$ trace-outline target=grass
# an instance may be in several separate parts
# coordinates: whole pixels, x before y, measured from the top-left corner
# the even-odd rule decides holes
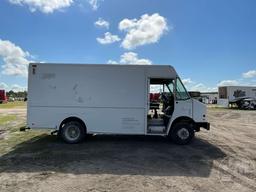
[[[0,104],[0,109],[17,108],[15,107],[21,108],[26,107],[26,105],[27,103],[23,101],[16,101],[14,102],[10,102],[2,104]]]
[[[22,126],[17,126],[19,127],[12,127],[12,129],[17,129],[15,130],[17,131],[8,133],[7,137],[4,139],[0,139],[0,157],[6,153],[10,152],[12,150],[18,146],[20,144],[24,142],[32,140],[32,139],[37,137],[41,137],[45,135],[46,134],[40,131],[30,131],[20,132],[19,129]]]
[[[16,120],[17,116],[16,118],[16,115],[2,115],[4,116],[0,116],[0,125],[4,125],[14,120]]]
[[[17,114],[13,114],[5,113],[5,109],[26,108],[27,103],[22,101],[17,101],[13,102],[10,102],[2,104],[0,104],[0,109],[4,109],[0,111],[0,159],[3,154],[4,154],[9,152],[15,149],[20,144],[24,142],[29,141],[34,138],[40,137],[44,136],[45,132],[41,131],[28,131],[22,132],[21,133],[20,128],[25,126],[25,120],[24,115]]]
[[[25,122],[23,118],[18,115],[8,114],[9,115],[0,114],[0,134],[5,134],[4,138],[0,138],[0,157],[4,154],[9,152],[12,150],[21,143],[27,141],[28,141],[36,137],[42,137],[44,132],[40,131],[28,131],[22,132],[18,129],[25,126]]]

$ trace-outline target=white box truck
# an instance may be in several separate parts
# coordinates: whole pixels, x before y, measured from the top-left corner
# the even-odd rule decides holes
[[[172,139],[175,143],[182,144],[186,144],[190,142],[194,136],[195,132],[200,130],[201,127],[209,130],[210,125],[207,121],[206,112],[206,106],[197,100],[191,99],[175,70],[172,66],[164,65],[121,65],[99,64],[62,64],[32,63],[29,65],[28,86],[28,103],[27,124],[28,128],[37,129],[54,129],[63,139],[66,143],[78,143],[88,134],[119,134],[142,135],[157,135],[166,136]],[[156,85],[161,86],[160,98],[156,101],[151,101],[150,96],[150,87]]]

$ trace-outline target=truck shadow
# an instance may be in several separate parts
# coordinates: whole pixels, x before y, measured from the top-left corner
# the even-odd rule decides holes
[[[196,138],[190,145],[182,146],[175,145],[169,142],[166,138],[154,136],[105,136],[101,135],[88,137],[86,141],[80,144],[72,145],[66,144],[61,141],[57,137],[44,134],[18,145],[10,152],[0,157],[0,172],[10,172],[14,173],[21,172],[40,172],[49,171],[62,173],[81,174],[101,174],[130,175],[172,176],[185,176],[208,177],[213,166],[213,160],[222,159],[227,155],[219,148],[200,138]]]

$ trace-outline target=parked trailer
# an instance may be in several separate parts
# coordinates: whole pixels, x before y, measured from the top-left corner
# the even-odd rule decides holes
[[[234,103],[234,101],[244,98],[256,98],[256,86],[222,86],[218,88],[218,92],[219,94],[217,104],[222,106],[225,107],[229,107],[229,103],[230,104]]]
[[[103,64],[99,65],[89,64],[46,64],[33,63],[29,65],[28,88],[28,100],[27,127],[34,129],[52,129],[56,130],[66,143],[77,143],[84,139],[86,134],[118,134],[141,135],[156,135],[167,136],[175,142],[179,144],[186,144],[190,142],[194,136],[194,131],[199,131],[201,127],[205,128],[209,130],[210,125],[207,121],[206,112],[206,106],[197,100],[191,99],[175,70],[172,66],[162,65],[117,65]],[[157,116],[151,114],[150,91],[150,86],[161,85],[163,89],[161,93],[161,101]]]

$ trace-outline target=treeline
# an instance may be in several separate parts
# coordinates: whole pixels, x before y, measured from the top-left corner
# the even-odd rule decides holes
[[[11,90],[7,92],[6,93],[7,97],[10,98],[26,98],[27,96],[27,91],[23,91],[15,92]]]

